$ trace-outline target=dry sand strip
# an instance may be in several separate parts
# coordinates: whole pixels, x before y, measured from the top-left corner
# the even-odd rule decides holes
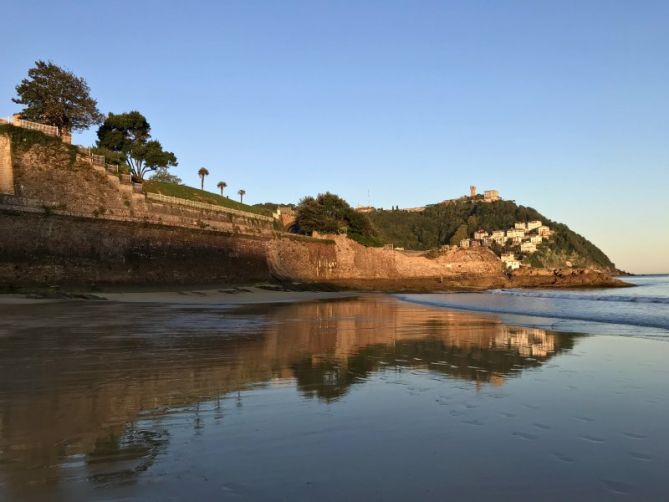
[[[273,303],[287,303],[339,299],[357,297],[359,293],[349,292],[292,291],[288,290],[270,289],[254,286],[252,287],[241,287],[194,290],[157,291],[113,292],[104,292],[87,295],[73,295],[69,297],[41,297],[34,295],[5,294],[0,296],[0,305],[14,305],[66,301],[78,301],[85,300],[98,301],[103,300],[122,303],[153,303],[201,305],[243,305]]]

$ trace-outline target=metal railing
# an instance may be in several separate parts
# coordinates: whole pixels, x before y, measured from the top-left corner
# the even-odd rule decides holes
[[[194,208],[230,214],[245,217],[257,219],[262,221],[273,222],[273,218],[255,213],[244,211],[234,209],[207,203],[198,202],[171,196],[167,196],[160,194],[150,192],[146,194],[148,199],[166,203],[185,206]]]

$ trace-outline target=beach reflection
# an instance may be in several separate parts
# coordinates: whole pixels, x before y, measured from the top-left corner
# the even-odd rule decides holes
[[[62,491],[73,476],[97,484],[128,483],[150,469],[158,455],[170,448],[170,429],[164,424],[139,430],[134,425],[149,412],[154,419],[179,407],[192,407],[194,430],[197,434],[199,402],[216,402],[247,389],[267,385],[294,386],[304,398],[334,403],[376,373],[423,370],[444,378],[474,382],[473,391],[485,385],[501,386],[527,369],[539,367],[556,354],[573,348],[575,336],[504,325],[489,317],[433,309],[402,303],[387,297],[352,300],[235,308],[97,303],[63,303],[1,307],[0,336],[0,492],[19,498],[29,491],[48,496],[55,485]]]

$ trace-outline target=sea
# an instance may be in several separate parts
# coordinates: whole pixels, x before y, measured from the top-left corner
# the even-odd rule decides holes
[[[637,287],[611,290],[501,290],[475,294],[365,295],[347,299],[233,306],[226,303],[227,293],[182,292],[182,303],[151,300],[144,302],[70,300],[0,305],[0,501],[107,501],[236,500],[263,501],[416,500],[669,501],[669,349],[668,278],[664,276],[625,277]]]
[[[410,295],[406,294],[398,295],[400,299],[420,304],[465,311],[495,314],[507,321],[561,331],[594,333],[663,338],[669,337],[669,275],[644,275],[619,278],[635,287],[625,288],[565,290],[559,289],[501,289],[477,293],[449,293]]]

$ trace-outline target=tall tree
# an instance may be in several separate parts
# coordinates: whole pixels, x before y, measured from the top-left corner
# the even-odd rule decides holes
[[[227,187],[227,183],[223,181],[219,181],[221,182],[218,182],[217,186],[220,190],[221,195],[222,197],[224,193],[224,189]]]
[[[209,175],[209,171],[206,168],[202,167],[201,167],[198,172],[198,176],[200,177],[201,181],[201,189],[204,190],[204,181],[205,177]]]
[[[97,101],[90,96],[90,90],[85,80],[62,68],[52,63],[38,60],[33,68],[28,70],[28,78],[22,80],[16,87],[18,97],[12,99],[15,103],[26,105],[20,113],[24,119],[58,127],[61,133],[69,133],[74,130],[82,130],[102,122],[104,118],[97,108]]]
[[[355,211],[345,200],[334,194],[327,192],[316,197],[308,196],[302,199],[296,209],[296,220],[294,229],[299,233],[311,235],[314,231],[331,234],[345,234],[361,243],[368,245],[377,245],[381,244],[376,231],[366,214]]]
[[[165,151],[159,141],[151,139],[150,130],[150,125],[144,116],[139,111],[132,111],[127,113],[117,114],[110,113],[98,130],[98,139],[97,146],[123,155],[133,175],[140,180],[144,179],[145,175],[160,168],[165,168],[178,165],[176,157],[172,152]]]
[[[242,189],[241,188],[238,192],[238,193],[240,197],[240,203],[243,203],[243,198],[246,193],[246,191]]]

